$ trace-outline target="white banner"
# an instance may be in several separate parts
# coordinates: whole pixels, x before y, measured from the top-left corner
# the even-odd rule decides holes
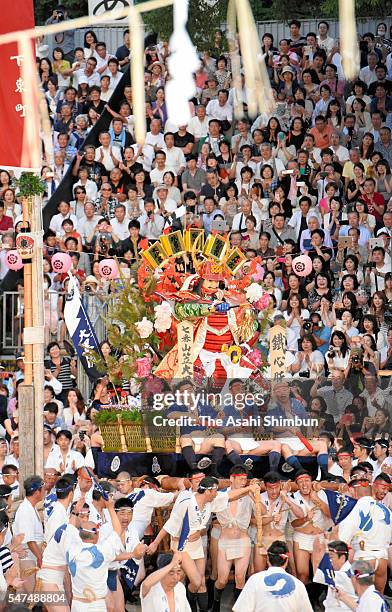
[[[131,5],[133,5],[133,0],[89,0],[88,4],[89,6],[89,16],[100,16],[109,11],[116,10],[114,9],[120,10],[126,8]],[[116,20],[108,19],[107,23],[119,24],[123,23],[127,23],[127,17]]]

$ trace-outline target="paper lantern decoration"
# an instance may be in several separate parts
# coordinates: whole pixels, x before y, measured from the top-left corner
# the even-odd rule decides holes
[[[15,271],[20,270],[23,266],[23,262],[21,257],[17,250],[11,250],[9,251],[8,251],[5,259],[7,267],[11,270]]]
[[[297,276],[304,277],[308,276],[312,270],[312,262],[311,258],[307,255],[302,255],[295,258],[292,262],[292,267],[294,272]]]
[[[109,280],[119,278],[119,272],[117,264],[114,259],[103,259],[99,264],[99,272],[102,278]]]
[[[57,253],[52,256],[51,261],[53,271],[57,273],[62,274],[67,273],[71,269],[72,265],[72,259],[68,253]]]

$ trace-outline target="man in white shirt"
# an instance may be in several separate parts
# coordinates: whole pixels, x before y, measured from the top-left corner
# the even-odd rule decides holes
[[[228,96],[229,94],[227,90],[223,89],[219,91],[217,100],[212,100],[207,104],[206,111],[208,115],[212,118],[227,122],[231,125],[233,118],[233,108],[228,101]],[[225,131],[229,128],[227,127],[223,130]]]
[[[163,182],[164,173],[171,169],[166,165],[166,152],[163,150],[160,151],[157,151],[155,158],[155,165],[154,169],[150,173],[150,179],[154,187]]]
[[[309,612],[313,610],[304,584],[295,577],[286,572],[289,556],[289,551],[285,542],[275,541],[268,549],[268,570],[254,574],[248,579],[240,596],[233,606],[233,612]]]
[[[166,169],[173,171],[175,175],[179,175],[185,170],[186,166],[186,162],[184,154],[181,148],[174,145],[175,136],[173,132],[167,132],[164,136],[165,145],[163,149],[166,154]]]
[[[283,162],[278,158],[274,158],[272,154],[272,148],[270,143],[263,143],[261,146],[261,157],[260,161],[257,166],[256,178],[260,178],[260,174],[263,166],[268,165],[272,167],[274,178],[277,180],[279,176],[285,169]]]
[[[206,113],[206,107],[201,104],[196,107],[196,115],[190,119],[187,129],[189,133],[193,135],[195,139],[196,144],[202,137],[206,137],[208,133],[209,122],[210,118]]]
[[[99,528],[96,524],[89,521],[81,525],[79,529],[79,539],[76,541],[72,533],[65,532],[65,547],[67,552],[68,568],[71,576],[73,597],[71,612],[103,612],[107,610],[106,604],[108,571],[110,565],[122,550],[122,543],[120,538],[122,527],[115,511],[113,500],[105,501],[105,506],[109,513],[113,529],[112,536],[101,541],[99,535]],[[76,526],[78,517],[71,515],[70,524]]]
[[[92,233],[96,226],[100,217],[95,214],[95,208],[93,202],[86,202],[84,206],[84,216],[78,220],[77,229],[78,232],[81,236],[82,244],[85,245],[87,237]]]
[[[71,209],[69,203],[65,201],[61,201],[58,205],[58,209],[59,213],[55,215],[51,218],[50,225],[50,229],[59,237],[64,235],[64,230],[62,224],[65,219],[71,219],[76,229],[78,223],[77,219],[75,215],[71,213]]]
[[[318,33],[317,39],[318,45],[320,49],[325,49],[327,56],[331,53],[333,48],[334,48],[335,42],[334,38],[328,36],[329,28],[329,23],[325,21],[321,21],[318,25],[318,29],[319,35]]]
[[[107,53],[106,44],[105,42],[97,42],[95,50],[93,56],[97,60],[97,64],[96,69],[99,75],[106,74],[107,69],[108,65],[108,61],[113,57],[111,54]]]
[[[175,552],[174,554],[170,553],[163,554],[159,556],[157,564],[158,570],[149,575],[142,584],[141,591],[141,596],[142,612],[157,612],[162,609],[169,610],[171,606],[169,602],[173,602],[176,612],[191,612],[191,608],[187,600],[185,587],[182,581],[183,571],[181,567],[182,557],[182,552]]]
[[[241,210],[234,216],[232,226],[232,231],[246,232],[246,219],[249,215],[253,215],[256,219],[256,231],[260,231],[261,227],[261,218],[258,212],[258,208],[256,203],[249,200],[242,199]]]
[[[353,563],[352,568],[353,575],[352,580],[355,590],[359,598],[358,602],[340,589],[337,590],[337,598],[351,610],[358,612],[387,612],[389,607],[384,599],[375,587],[374,580],[374,571],[372,565],[366,560],[358,560]]]
[[[159,150],[164,149],[165,143],[163,135],[161,131],[162,127],[160,119],[155,118],[151,120],[150,127],[150,131],[146,133],[145,145],[150,145],[155,151]]]
[[[80,83],[81,82],[88,83],[89,87],[96,86],[100,87],[100,74],[96,71],[97,63],[97,59],[92,56],[87,60],[85,69],[77,69],[77,65],[73,70],[74,71],[73,80],[73,86],[77,89]]]
[[[123,73],[119,71],[119,63],[116,57],[111,57],[108,62],[107,69],[104,74],[110,77],[110,83],[109,90],[111,95],[115,89],[122,78]]]
[[[348,149],[340,144],[340,138],[338,132],[332,132],[330,140],[330,148],[333,152],[333,156],[336,157],[339,162],[343,164],[347,161],[349,161],[349,153]]]
[[[385,275],[391,272],[391,265],[385,262],[385,257],[386,253],[384,247],[375,247],[372,251],[372,255],[371,259],[372,263],[372,267],[366,267],[365,285],[370,285],[371,295],[372,295],[377,291],[383,291],[385,284]]]
[[[82,467],[84,466],[84,458],[81,453],[70,448],[72,440],[72,435],[70,431],[62,429],[56,434],[56,444],[53,449],[53,451],[49,455],[45,467],[54,469],[61,474],[72,474],[78,471]]]
[[[44,499],[44,480],[39,476],[30,476],[24,482],[24,486],[26,497],[17,509],[15,516],[13,529],[14,535],[24,534],[23,543],[25,551],[25,558],[20,560],[21,569],[25,572],[31,568],[41,567],[42,563],[42,543],[44,540],[44,534],[42,524],[40,518],[36,509],[36,505]],[[27,572],[28,576],[25,579],[24,587],[27,592],[33,592],[35,585],[35,573]]]
[[[375,586],[383,593],[387,575],[388,548],[391,540],[391,515],[389,510],[382,504],[373,498],[371,484],[364,477],[349,482],[350,494],[357,502],[346,518],[341,521],[338,527],[339,539],[343,541],[354,550],[354,561],[366,558],[374,572]]]
[[[162,233],[164,227],[165,221],[162,215],[155,213],[155,205],[154,201],[150,198],[146,198],[144,202],[144,211],[142,215],[138,218],[140,225],[140,235],[150,240],[158,240]]]
[[[115,235],[121,240],[125,240],[125,238],[129,237],[129,232],[128,225],[130,220],[126,213],[126,207],[122,204],[118,204],[115,208],[114,217],[111,221],[111,226]]]
[[[376,67],[378,63],[378,55],[372,50],[367,56],[368,65],[361,69],[359,73],[359,79],[365,82],[367,86],[376,81],[377,81],[376,71]]]
[[[101,132],[99,135],[99,141],[101,146],[97,147],[95,154],[95,161],[98,161],[103,164],[108,172],[112,171],[116,167],[117,167],[122,160],[121,149],[116,145],[111,146],[111,137],[109,132]]]
[[[313,568],[313,582],[325,585],[328,587],[327,597],[324,601],[325,612],[341,612],[352,609],[337,599],[336,588],[351,597],[356,601],[356,596],[353,584],[351,579],[352,575],[351,565],[348,560],[349,550],[346,543],[338,540],[330,542],[324,546],[317,537],[314,543]],[[331,569],[327,567],[332,565],[333,575],[330,574]],[[331,580],[335,584],[335,588],[331,583]]]

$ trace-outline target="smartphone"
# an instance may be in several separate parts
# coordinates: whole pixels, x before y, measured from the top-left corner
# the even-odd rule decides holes
[[[377,247],[384,247],[384,242],[382,237],[373,237],[375,238],[370,238],[369,242],[369,246],[371,250],[372,250]]]
[[[339,236],[338,239],[338,246],[342,248],[352,248],[353,244],[353,237],[351,236]]]
[[[279,132],[278,135],[278,139],[281,141],[283,141],[285,137],[285,136],[284,132]]]
[[[294,169],[290,169],[292,170],[286,170],[282,171],[282,175],[290,175],[294,173]]]
[[[306,183],[302,181],[299,181],[298,183],[298,180],[296,184],[298,188],[301,187],[305,187],[306,185]]]

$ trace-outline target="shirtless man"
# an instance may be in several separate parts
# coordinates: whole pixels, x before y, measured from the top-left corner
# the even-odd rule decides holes
[[[294,556],[297,573],[297,577],[306,585],[309,580],[309,564],[312,558],[313,550],[313,546],[315,539],[326,531],[332,524],[326,494],[321,490],[317,492],[312,488],[312,479],[308,472],[301,470],[296,474],[295,481],[298,486],[298,491],[292,494],[292,499],[303,511],[304,515],[303,518],[299,518],[290,510],[290,517],[291,523],[294,528]]]
[[[305,516],[302,508],[293,501],[292,497],[287,493],[290,489],[290,482],[282,483],[279,474],[275,472],[268,472],[264,477],[264,482],[266,491],[261,494],[262,509],[263,539],[262,537],[263,548],[260,550],[255,546],[254,561],[254,572],[267,570],[267,550],[272,543],[277,540],[282,541],[286,541],[286,536],[285,531],[290,511],[296,518],[301,519]]]
[[[230,572],[233,564],[235,573],[235,599],[239,596],[244,586],[251,553],[251,543],[248,532],[251,517],[254,512],[254,504],[252,498],[248,495],[230,503],[224,510],[216,513],[217,520],[221,526],[221,533],[218,542],[218,563],[217,568],[218,574],[214,590],[214,601],[212,612],[220,612],[220,602],[223,591],[228,581]],[[248,471],[244,465],[233,466],[230,472],[230,487],[227,491],[240,489],[246,486],[248,477]]]

